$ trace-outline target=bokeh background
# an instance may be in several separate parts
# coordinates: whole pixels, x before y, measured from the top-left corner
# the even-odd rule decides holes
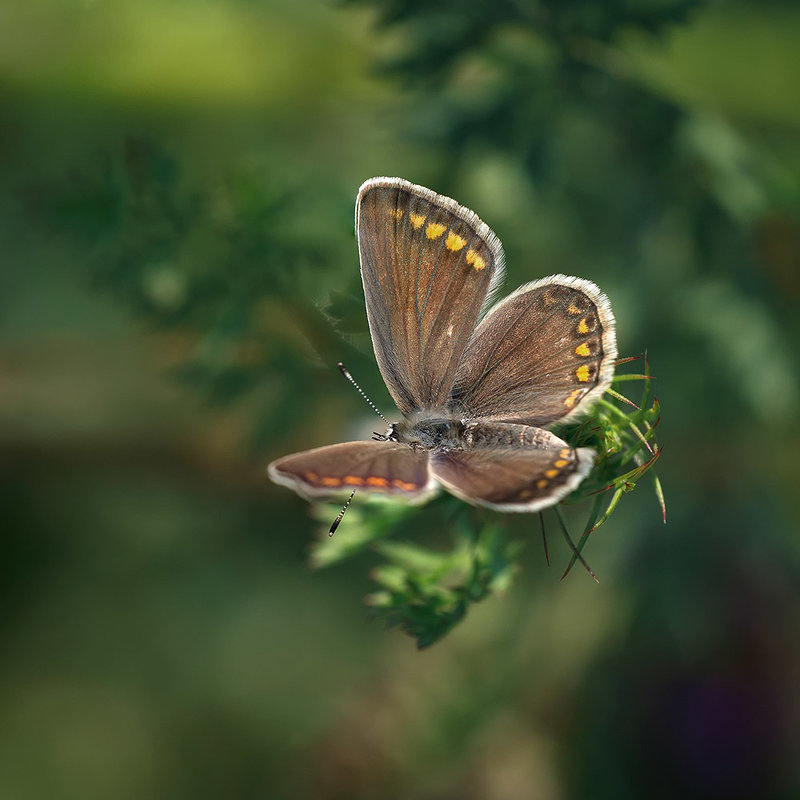
[[[478,0],[372,0],[341,4],[296,0],[7,0],[0,7],[0,625],[0,798],[391,798],[513,800],[532,798],[795,798],[800,796],[800,564],[798,548],[798,348],[800,341],[800,8],[789,2]],[[363,602],[377,557],[368,551],[333,569],[312,571],[307,554],[321,527],[305,503],[265,480],[264,465],[277,455],[350,437],[369,412],[334,367],[343,359],[379,406],[391,409],[369,346],[352,226],[353,200],[362,180],[380,174],[403,176],[455,197],[481,215],[505,242],[508,288],[555,271],[591,278],[609,294],[618,318],[621,355],[648,353],[662,407],[660,472],[669,505],[666,527],[649,487],[637,487],[584,551],[602,581],[596,586],[581,569],[558,582],[569,551],[551,540],[552,568],[545,565],[535,517],[502,522],[527,542],[512,591],[477,605],[451,635],[427,650],[370,618]]]

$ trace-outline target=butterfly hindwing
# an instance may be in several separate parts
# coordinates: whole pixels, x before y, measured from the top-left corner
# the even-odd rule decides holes
[[[489,427],[493,438],[498,438],[498,431],[504,427],[508,429],[508,445],[498,441],[494,446],[435,451],[431,457],[431,468],[434,476],[448,491],[467,502],[490,507],[501,511],[522,512],[539,511],[556,503],[575,489],[591,469],[594,462],[594,451],[586,448],[573,449],[549,431],[523,425],[505,425],[493,423]],[[482,426],[473,426],[473,436]],[[511,441],[520,441],[519,446],[512,446]],[[523,446],[524,440],[531,443]]]
[[[595,284],[579,278],[557,275],[524,285],[494,306],[479,324],[468,344],[458,371],[451,404],[466,417],[544,426],[584,411],[610,386],[617,352],[614,319],[608,300]]]

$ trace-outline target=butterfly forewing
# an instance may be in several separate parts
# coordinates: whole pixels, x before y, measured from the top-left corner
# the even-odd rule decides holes
[[[475,214],[450,199],[398,178],[375,178],[362,185],[356,206],[356,224],[368,320],[377,361],[389,390],[404,416],[415,410],[443,408],[451,392],[460,360],[488,294],[501,277],[503,258],[500,241]]]
[[[436,484],[430,474],[428,453],[411,449],[407,446],[387,441],[360,441],[331,445],[301,452],[276,460],[269,465],[268,472],[273,481],[283,484],[309,498],[333,496],[356,489],[374,493],[401,497],[414,502],[423,500],[436,491]]]
[[[544,426],[583,411],[610,385],[617,353],[614,320],[607,298],[593,283],[578,278],[556,275],[524,286],[494,306],[478,326],[465,351],[457,376],[451,403],[464,416]]]

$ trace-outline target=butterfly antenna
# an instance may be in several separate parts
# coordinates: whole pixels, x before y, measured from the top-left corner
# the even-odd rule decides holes
[[[378,409],[375,405],[364,392],[349,372],[340,361],[337,365],[340,371],[343,375],[356,389],[376,414],[382,418],[386,423],[388,427],[392,424],[389,421]]]
[[[329,532],[329,537],[332,537],[339,525],[344,515],[352,500],[355,493],[354,489],[334,521],[331,526]]]

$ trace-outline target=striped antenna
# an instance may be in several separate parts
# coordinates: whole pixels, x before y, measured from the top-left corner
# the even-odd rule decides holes
[[[349,372],[340,361],[337,365],[340,371],[346,379],[348,379],[376,414],[382,418],[386,422],[387,426],[391,426],[391,424],[387,418],[380,412],[373,402],[369,399]]]
[[[341,510],[331,526],[329,532],[329,537],[332,537],[339,525],[344,515],[352,500],[356,490],[353,490],[350,495],[348,499]]]

